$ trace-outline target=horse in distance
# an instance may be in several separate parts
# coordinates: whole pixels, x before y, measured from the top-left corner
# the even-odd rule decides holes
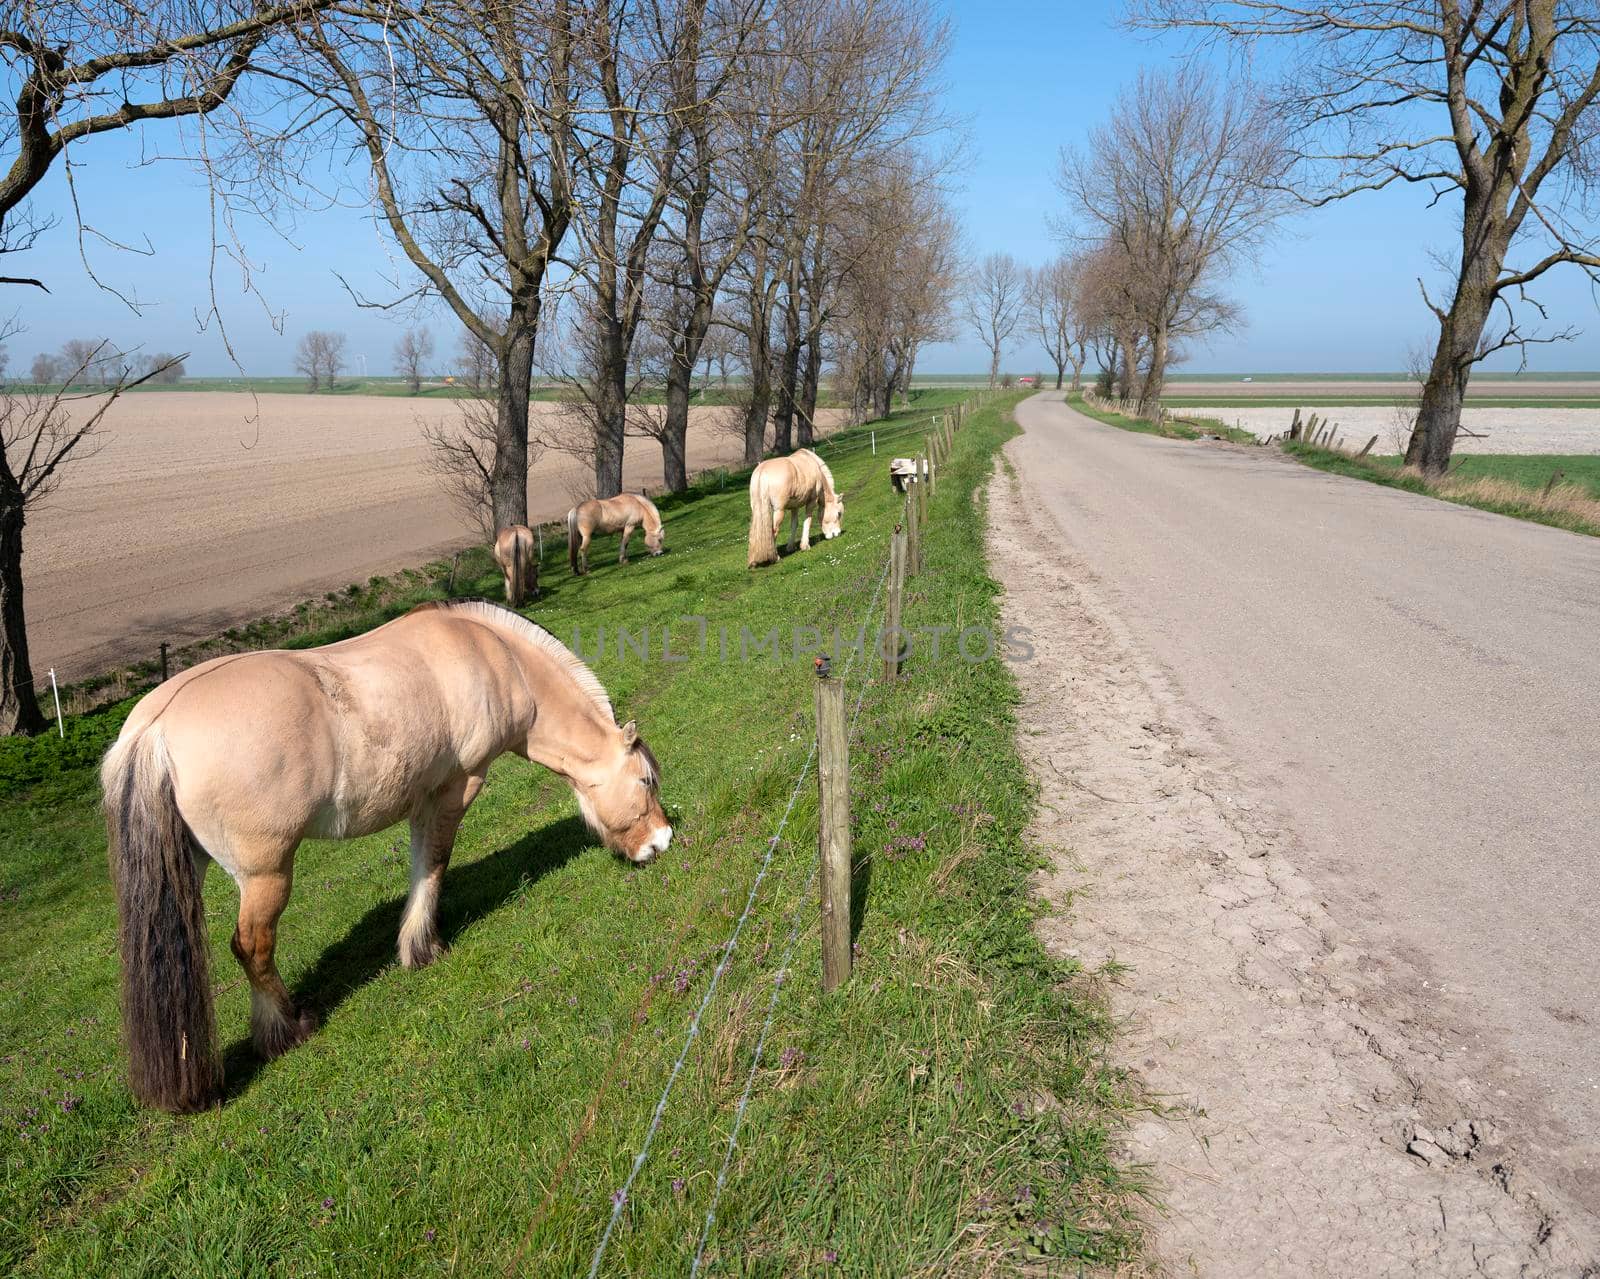
[[[608,499],[590,499],[572,508],[567,515],[569,564],[575,576],[588,573],[588,550],[592,537],[598,534],[621,533],[618,564],[628,563],[628,543],[635,529],[642,526],[646,548],[653,557],[662,554],[664,533],[662,518],[654,504],[642,495],[622,494]]]
[[[520,608],[528,597],[537,598],[539,566],[536,536],[527,525],[515,524],[497,531],[491,554],[503,573],[506,601],[511,608]]]
[[[819,522],[823,538],[832,539],[841,533],[844,499],[836,491],[831,471],[816,453],[803,447],[787,457],[769,459],[759,464],[752,473],[750,483],[751,518],[748,541],[748,567],[752,568],[778,561],[776,541],[786,511],[792,515],[788,551],[794,552],[797,536],[800,550],[809,550],[812,521]]]

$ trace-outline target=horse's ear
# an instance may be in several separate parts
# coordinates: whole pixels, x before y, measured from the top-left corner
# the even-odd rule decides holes
[[[630,720],[623,726],[622,731],[625,746],[630,749],[638,742],[638,732],[635,720]]]

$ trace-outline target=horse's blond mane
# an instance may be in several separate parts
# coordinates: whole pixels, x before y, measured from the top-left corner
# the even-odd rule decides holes
[[[615,713],[604,686],[582,660],[549,631],[517,613],[486,601],[478,600],[437,602],[434,606],[452,613],[472,616],[487,624],[511,631],[548,654],[569,674],[577,685],[605,715],[608,721],[615,723]]]

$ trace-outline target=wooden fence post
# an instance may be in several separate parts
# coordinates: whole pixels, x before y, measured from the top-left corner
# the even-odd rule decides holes
[[[886,602],[885,625],[882,637],[885,682],[893,682],[897,679],[901,656],[901,638],[900,631],[903,601],[903,587],[906,574],[907,552],[907,535],[896,525],[890,545],[889,594]]]
[[[915,492],[920,485],[920,480],[907,492],[906,511],[907,541],[907,556],[905,564],[906,575],[916,575],[921,569],[921,535],[918,505]]]
[[[447,595],[453,594],[457,566],[459,559],[460,553],[458,550],[453,556],[449,580],[447,586]]]
[[[1547,482],[1541,494],[1541,502],[1547,500],[1550,496],[1555,486],[1564,477],[1564,471],[1560,469],[1556,469]]]
[[[823,673],[827,669],[819,664],[816,685],[816,708],[818,751],[818,841],[820,865],[823,992],[828,994],[849,979],[851,968],[851,858],[848,749],[842,680]]]
[[[159,643],[159,649],[161,676],[162,683],[166,682],[169,677],[169,665],[168,656],[169,646],[168,642],[164,641]]]
[[[1379,437],[1375,434],[1367,443],[1357,455],[1358,459],[1366,456],[1377,442]]]
[[[917,498],[919,527],[925,531],[927,526],[929,510],[928,505],[930,477],[929,461],[925,454],[917,457],[918,471]],[[922,568],[921,549],[919,544],[919,553],[918,570]]]

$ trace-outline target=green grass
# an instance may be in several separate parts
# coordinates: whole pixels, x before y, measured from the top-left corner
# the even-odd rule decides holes
[[[1533,490],[1541,490],[1556,472],[1562,472],[1562,482],[1580,485],[1596,498],[1600,498],[1600,455],[1506,455],[1470,454],[1459,457],[1452,465],[1451,475],[1465,479],[1488,477],[1508,480]],[[1402,459],[1392,455],[1372,458],[1377,465],[1399,469]]]
[[[1402,471],[1400,457],[1382,456],[1359,459],[1342,452],[1284,440],[1281,446],[1287,454],[1316,469],[1364,480],[1479,509],[1547,525],[1590,536],[1600,536],[1600,522],[1584,512],[1575,512],[1561,500],[1565,491],[1578,490],[1580,495],[1600,500],[1600,457],[1589,455],[1469,455],[1462,458],[1444,481],[1429,483],[1413,472]],[[1492,497],[1469,491],[1455,491],[1454,486],[1469,486],[1473,480],[1501,480],[1520,487],[1509,496],[1498,493]],[[1555,470],[1565,471],[1555,502],[1547,504],[1541,494]]]
[[[1415,399],[1409,396],[1335,395],[1261,396],[1220,393],[1216,395],[1191,395],[1164,397],[1163,402],[1170,408],[1248,408],[1273,407],[1284,408],[1309,407],[1389,407],[1413,404]],[[1465,405],[1472,408],[1600,408],[1600,398],[1586,397],[1570,398],[1536,395],[1520,397],[1469,396]]]
[[[444,890],[441,921],[451,954],[422,973],[399,970],[393,952],[407,864],[404,832],[302,847],[278,954],[288,982],[325,1020],[308,1045],[263,1067],[245,1046],[246,994],[226,946],[237,898],[225,875],[210,875],[206,892],[231,1093],[220,1110],[186,1120],[135,1110],[120,1079],[114,927],[93,763],[129,704],[74,720],[66,744],[45,737],[0,751],[0,1269],[25,1275],[567,1274],[584,1272],[803,761],[811,729],[810,661],[718,661],[717,628],[765,630],[797,623],[850,628],[865,620],[897,507],[884,476],[885,454],[912,446],[943,394],[878,427],[878,457],[856,430],[823,447],[849,500],[845,536],[755,574],[744,569],[747,500],[742,476],[710,475],[665,508],[668,555],[617,567],[601,550],[583,581],[552,565],[531,615],[564,638],[581,622],[587,658],[604,624],[608,650],[591,664],[660,757],[678,838],[660,863],[634,870],[593,844],[564,785],[518,760],[501,761],[464,825]],[[1002,661],[961,662],[946,639],[940,660],[917,654],[901,687],[882,686],[870,659],[850,673],[847,694],[866,693],[852,759],[859,955],[853,981],[826,1001],[817,992],[814,783],[806,781],[741,943],[690,1052],[606,1257],[606,1274],[683,1273],[698,1237],[792,918],[806,925],[764,1054],[707,1253],[710,1275],[976,1273],[1042,1256],[1065,1271],[1134,1254],[1133,1185],[1114,1166],[1108,1141],[1125,1097],[1106,1059],[1108,1020],[1037,943],[1029,878],[1039,861],[1022,836],[1033,793],[1014,746],[1016,684]],[[906,625],[997,626],[997,588],[984,565],[980,491],[1009,425],[1009,396],[972,413],[941,479],[926,543],[928,570],[908,585]],[[445,586],[435,568],[312,620],[294,643],[361,629]],[[712,641],[698,650],[693,622],[674,627],[675,664],[616,654],[611,627],[666,624],[683,615],[704,616]],[[499,595],[486,559],[462,557],[457,593]]]
[[[1174,439],[1197,440],[1208,433],[1236,443],[1256,443],[1256,437],[1251,433],[1234,428],[1219,420],[1203,418],[1169,418],[1164,424],[1122,414],[1089,404],[1081,394],[1071,393],[1066,402],[1076,411],[1103,423],[1137,433],[1149,434]]]

